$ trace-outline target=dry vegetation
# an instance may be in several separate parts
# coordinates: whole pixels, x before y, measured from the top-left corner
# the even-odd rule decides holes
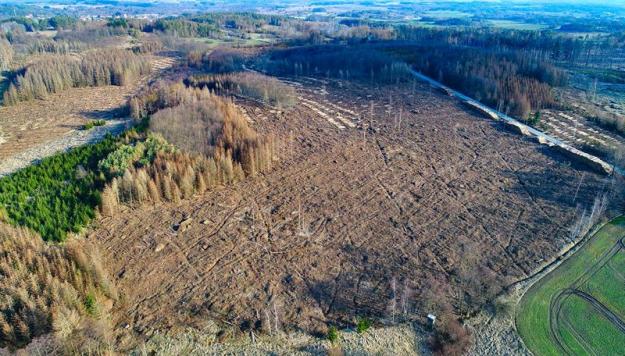
[[[125,104],[132,93],[136,88],[136,84],[122,87],[112,86],[81,88],[74,88],[58,93],[49,95],[47,99],[21,103],[13,106],[0,106],[0,128],[5,134],[6,143],[0,145],[0,159],[8,159],[20,153],[53,140],[61,139],[74,130],[78,130],[90,120],[95,119],[107,119],[122,118],[126,115]]]
[[[123,176],[114,179],[104,190],[101,211],[108,216],[116,210],[119,203],[136,204],[148,201],[155,203],[161,201],[176,202],[220,185],[239,181],[244,177],[267,171],[272,165],[275,153],[275,143],[272,136],[260,136],[250,126],[233,102],[213,94],[207,89],[187,88],[180,83],[160,83],[154,88],[132,99],[130,104],[134,117],[140,117],[150,114],[149,131],[159,135],[149,137],[145,147],[122,147],[122,162],[134,163],[144,156],[144,151],[151,152],[155,159],[152,164],[144,164],[136,170],[133,164],[124,164],[123,169],[114,169]],[[172,149],[150,149],[156,140],[161,148],[169,143],[183,151],[179,153]],[[111,155],[120,156],[119,149]],[[166,140],[160,143],[161,135]]]
[[[184,82],[191,86],[201,88],[206,88],[219,94],[226,95],[238,95],[261,101],[266,104],[282,108],[287,108],[293,106],[296,100],[295,90],[291,87],[284,84],[275,78],[266,76],[255,72],[239,72],[235,73],[214,75],[202,75],[192,76]]]
[[[0,71],[3,71],[9,69],[14,55],[12,45],[5,39],[0,36]]]
[[[86,53],[80,60],[69,56],[51,56],[34,63],[26,68],[24,73],[17,76],[4,95],[4,105],[14,105],[21,101],[46,98],[48,94],[58,92],[77,87],[116,85],[121,86],[126,85],[149,72],[151,68],[149,61],[128,51],[119,49],[115,51],[111,49]]]
[[[447,356],[457,356],[464,355],[470,346],[471,340],[471,336],[469,331],[451,314],[447,314],[442,316],[436,329],[430,340],[430,346],[434,354],[434,355]]]
[[[101,268],[98,255],[76,240],[64,245],[49,245],[28,231],[0,225],[0,347],[19,347],[48,332],[54,337],[43,353],[100,353],[111,348],[110,325],[128,325],[115,331],[123,348],[156,331],[179,331],[181,325],[200,327],[209,319],[228,331],[274,335],[295,329],[320,334],[330,326],[368,328],[371,319],[377,324],[421,321],[430,311],[441,317],[429,346],[442,356],[465,353],[471,336],[459,321],[485,305],[509,283],[525,276],[575,237],[568,228],[599,194],[617,194],[610,179],[580,169],[542,146],[503,131],[497,123],[486,122],[450,99],[412,81],[407,63],[510,113],[526,116],[534,108],[556,106],[550,87],[562,84],[566,77],[547,60],[548,53],[538,49],[527,59],[507,46],[527,39],[503,37],[493,52],[430,46],[437,35],[467,48],[484,39],[479,32],[456,33],[356,26],[335,31],[304,22],[252,15],[208,15],[195,18],[166,19],[131,26],[120,19],[112,26],[77,26],[75,31],[61,31],[52,39],[27,40],[18,30],[10,42],[0,38],[0,70],[14,66],[14,49],[38,58],[17,72],[3,102],[14,107],[1,108],[0,128],[10,127],[9,145],[0,146],[0,155],[14,152],[37,128],[43,117],[75,115],[105,117],[129,112],[142,130],[129,132],[98,157],[91,155],[89,179],[98,179],[85,214],[72,227],[77,231],[93,217],[99,200],[99,225],[87,233],[105,253],[106,269],[115,276],[125,302],[109,319],[110,306],[119,298]],[[223,26],[244,31],[289,31],[290,42],[307,46],[269,49],[254,59],[251,51],[220,48],[210,52],[198,42],[177,37],[223,36]],[[183,51],[191,77],[156,81],[131,97],[123,107],[118,104],[136,88],[107,88],[132,83],[149,72],[148,53],[165,49]],[[73,179],[84,183],[84,165],[68,165],[46,176],[33,169],[26,188],[18,187],[19,202],[30,209],[32,190],[41,177],[71,191]],[[153,32],[121,49],[87,50],[112,40],[118,48],[127,33],[131,30]],[[88,89],[99,100],[109,100],[97,110],[81,106],[90,98],[80,87],[100,87]],[[368,41],[390,41],[399,38],[418,42],[407,46],[372,45]],[[24,208],[18,223],[45,226]],[[63,202],[78,197],[77,193],[52,194]],[[53,232],[64,239],[68,224],[60,224]],[[78,211],[60,204],[54,213]],[[281,80],[254,72],[251,68],[280,76]],[[332,38],[348,44],[319,45]],[[64,222],[48,213],[45,222]],[[243,179],[262,173],[262,179]]]
[[[110,284],[100,263],[100,259],[93,246],[87,248],[78,241],[74,241],[65,245],[56,245],[46,244],[40,236],[21,228],[14,228],[0,223],[0,347],[7,348],[23,347],[35,338],[53,332],[53,337],[37,352],[48,353],[52,352],[61,354],[102,352],[110,348],[108,317],[111,306],[118,296],[115,288]]]
[[[131,214],[114,211],[94,233],[128,302],[118,320],[132,325],[130,334],[144,335],[154,329],[177,331],[182,324],[200,328],[208,318],[229,330],[272,334],[295,329],[324,334],[329,326],[353,327],[359,316],[390,324],[404,320],[419,320],[430,311],[440,316],[450,313],[450,320],[470,315],[508,283],[525,276],[572,239],[569,227],[610,181],[606,178],[565,163],[564,158],[535,143],[506,132],[501,125],[480,118],[452,100],[416,83],[382,87],[388,97],[367,97],[375,88],[364,83],[289,77],[300,97],[314,103],[314,110],[302,104],[282,113],[252,101],[237,101],[252,119],[258,132],[273,132],[281,143],[280,161],[260,179],[248,179],[193,196],[179,204],[159,198],[160,202],[135,208]],[[450,323],[449,330],[440,330],[448,351],[465,349],[467,335]],[[318,113],[336,116],[337,109],[353,111],[346,120],[353,120],[362,130],[346,125],[341,129]],[[183,175],[186,168],[169,163],[172,174]],[[194,180],[188,172],[187,183]]]

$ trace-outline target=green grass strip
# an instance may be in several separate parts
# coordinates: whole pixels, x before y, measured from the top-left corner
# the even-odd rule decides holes
[[[578,251],[554,270],[536,283],[528,290],[520,301],[516,316],[516,323],[517,329],[527,347],[536,355],[558,355],[562,353],[550,333],[550,314],[549,310],[552,299],[561,291],[571,286],[576,280],[582,276],[600,259],[602,255],[609,251],[625,233],[625,217],[620,217],[607,224],[602,228]],[[619,333],[620,337],[613,343],[622,344],[625,340],[625,335]],[[571,335],[571,331],[564,330],[564,334]],[[589,345],[595,345],[594,341]]]

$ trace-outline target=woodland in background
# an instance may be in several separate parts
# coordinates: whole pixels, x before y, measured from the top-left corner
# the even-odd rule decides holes
[[[150,72],[151,68],[149,60],[122,49],[109,49],[85,53],[80,60],[69,56],[52,56],[44,58],[26,67],[23,74],[18,74],[4,95],[4,105],[14,105],[21,101],[46,98],[50,94],[76,87],[113,85],[123,86]]]
[[[427,45],[447,45],[457,47],[467,47],[489,49],[497,52],[506,51],[514,51],[536,59],[558,63],[573,65],[610,68],[615,64],[614,60],[622,56],[625,51],[625,33],[613,33],[600,36],[568,36],[551,31],[531,31],[496,29],[488,27],[457,27],[432,29],[401,25],[395,27],[397,40]]]
[[[539,59],[514,52],[468,47],[406,45],[399,47],[388,47],[386,50],[397,55],[405,60],[418,71],[493,107],[524,119],[529,117],[530,112],[558,106],[551,87],[567,85],[567,74],[553,65]]]
[[[210,51],[194,50],[190,50],[187,55],[187,63],[190,67],[197,68],[210,73],[229,73],[243,70],[243,67],[246,61],[251,60],[250,55],[240,50],[225,48],[217,48]]]
[[[275,78],[267,76],[254,72],[238,72],[236,73],[210,75],[197,75],[189,77],[185,81],[186,85],[202,89],[206,88],[220,95],[230,96],[231,95],[238,95],[255,100],[260,101],[265,104],[281,108],[285,108],[293,106],[296,100],[296,93],[294,89]]]
[[[367,80],[372,83],[391,84],[407,79],[409,74],[409,68],[405,63],[369,46],[350,46],[327,45],[323,46],[308,46],[274,50],[259,59],[256,64],[260,68],[274,75],[281,75],[308,76],[315,75],[343,79],[347,80],[352,79]]]

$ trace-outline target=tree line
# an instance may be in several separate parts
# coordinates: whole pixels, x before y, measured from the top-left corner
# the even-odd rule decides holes
[[[181,37],[203,37],[220,38],[222,35],[222,30],[227,29],[237,30],[241,32],[264,32],[266,26],[280,26],[287,22],[294,21],[285,17],[273,15],[266,15],[254,13],[208,13],[206,14],[181,16],[159,19],[142,27],[142,30],[146,32],[161,32],[174,35]]]
[[[206,88],[220,95],[239,95],[259,101],[265,104],[285,108],[294,105],[296,100],[296,94],[293,88],[284,84],[275,78],[267,76],[254,72],[237,72],[233,73],[208,75],[197,75],[187,78],[184,82],[186,85],[202,89]]]
[[[21,74],[17,75],[4,95],[4,105],[14,105],[22,101],[45,98],[50,94],[76,87],[115,85],[123,86],[150,72],[151,66],[147,58],[136,55],[129,51],[121,49],[109,49],[89,52],[83,55],[81,59],[68,56],[49,56],[34,63],[25,68]]]
[[[406,45],[405,46],[389,47],[386,50],[399,56],[417,70],[443,83],[502,111],[523,118],[528,118],[530,112],[557,105],[551,86],[564,86],[567,81],[567,74],[562,70],[547,62],[515,52],[469,47]]]
[[[59,54],[68,54],[73,53],[80,52],[88,48],[87,44],[83,42],[71,40],[57,40],[45,38],[41,39],[37,39],[29,43],[28,53],[33,54],[42,54],[46,53]]]
[[[176,150],[155,150],[155,158],[152,164],[141,164],[141,159],[135,153],[137,148],[128,148],[126,153],[119,154],[127,159],[115,160],[125,162],[123,174],[119,173],[103,191],[101,207],[102,214],[113,214],[121,203],[133,205],[149,202],[169,201],[176,202],[219,185],[228,184],[271,169],[275,153],[275,141],[273,137],[260,135],[249,126],[244,116],[232,101],[214,94],[207,89],[189,88],[179,83],[159,83],[154,88],[131,100],[132,111],[136,117],[149,117],[149,137],[162,137],[164,141],[175,145]]]
[[[374,47],[367,45],[346,46],[342,45],[323,45],[319,46],[306,46],[273,50],[257,60],[256,65],[266,71],[278,76],[283,75],[323,76],[348,80],[351,79],[368,80],[374,83],[394,83],[406,79],[409,74],[409,68],[404,62],[384,52],[378,50]]]
[[[613,33],[596,36],[587,35],[581,36],[568,36],[552,31],[524,31],[501,29],[486,27],[426,28],[404,25],[395,26],[397,40],[427,45],[444,44],[455,47],[462,46],[501,51],[514,51],[546,61],[551,61],[584,66],[602,66],[611,67],[618,62],[625,48],[625,33]]]
[[[0,20],[0,24],[13,22],[24,26],[26,31],[31,32],[49,30],[71,29],[75,27],[79,21],[76,17],[61,15],[41,19],[26,17],[12,17]]]

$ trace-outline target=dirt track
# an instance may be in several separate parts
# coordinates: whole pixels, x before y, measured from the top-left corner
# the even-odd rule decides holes
[[[118,312],[118,325],[129,324],[136,333],[149,334],[156,329],[167,330],[186,325],[200,326],[208,318],[245,329],[302,329],[308,331],[323,331],[328,322],[349,324],[357,314],[390,320],[397,315],[424,315],[423,294],[432,279],[454,286],[456,269],[463,258],[460,246],[473,246],[472,254],[478,256],[478,267],[494,275],[497,283],[506,283],[523,276],[564,245],[578,206],[590,206],[597,193],[610,186],[607,178],[567,165],[562,157],[467,111],[463,106],[417,83],[417,93],[410,92],[410,86],[378,89],[347,83],[327,83],[299,78],[290,79],[302,83],[298,95],[310,100],[287,113],[271,112],[252,103],[245,103],[246,110],[259,130],[275,132],[283,142],[280,164],[269,174],[208,193],[177,205],[162,205],[121,212],[116,217],[103,219],[89,238],[97,240],[124,295],[125,303]],[[176,232],[172,227],[188,217],[194,219],[186,231]],[[352,121],[358,128],[349,127],[342,119]]]

